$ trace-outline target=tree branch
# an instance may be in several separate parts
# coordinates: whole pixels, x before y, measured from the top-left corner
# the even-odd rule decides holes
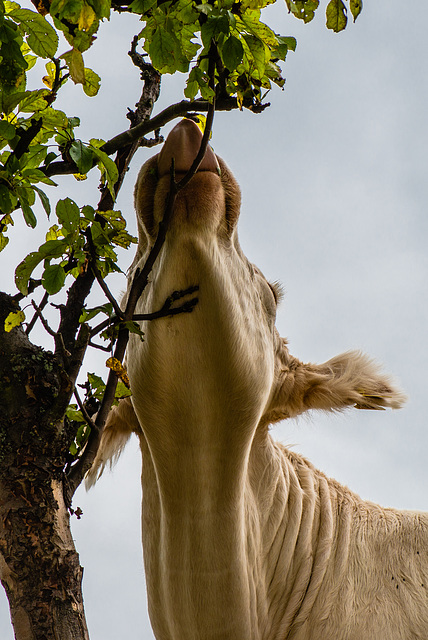
[[[163,317],[167,317],[181,313],[190,312],[197,303],[199,298],[194,298],[188,301],[184,302],[181,306],[177,307],[171,308],[172,304],[183,297],[197,291],[199,288],[197,285],[182,291],[176,291],[168,297],[161,309],[152,313],[142,314],[137,314],[132,316],[131,320],[135,322],[144,321],[149,321]],[[96,325],[91,331],[90,335],[91,339],[109,327],[115,326],[123,321],[123,317],[115,315]],[[110,351],[110,348],[106,348],[90,343],[90,345],[100,349]]]
[[[30,300],[32,305],[35,310],[35,315],[32,320],[33,326],[35,322],[35,318],[39,318],[44,328],[48,334],[55,338],[56,338],[57,334],[55,331],[53,331],[47,322],[42,313],[42,309],[46,305],[44,304],[42,308],[42,306],[44,300],[47,295],[46,293],[43,298],[40,306],[37,306],[34,300]],[[27,327],[27,336],[29,332]]]
[[[29,322],[25,331],[26,335],[28,336],[34,327],[37,320],[42,311],[45,307],[48,301],[49,295],[47,292],[45,292],[39,306],[30,322]],[[34,301],[31,301],[34,308]]]
[[[157,130],[178,117],[187,115],[196,112],[208,112],[210,107],[210,102],[203,100],[198,100],[192,101],[182,100],[181,102],[171,105],[155,116],[117,135],[105,143],[100,149],[110,155],[122,148],[139,140],[147,134]],[[59,161],[50,163],[43,171],[47,176],[72,174],[78,171],[74,162]],[[236,98],[228,98],[217,101],[215,109],[218,111],[228,111],[239,108]]]

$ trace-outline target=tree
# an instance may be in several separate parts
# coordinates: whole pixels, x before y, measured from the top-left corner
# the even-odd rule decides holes
[[[38,222],[35,204],[38,198],[49,220],[53,209],[43,185],[54,186],[53,176],[69,174],[79,181],[97,166],[101,177],[101,197],[96,209],[88,205],[79,208],[70,197],[58,201],[45,241],[16,266],[15,281],[18,293],[0,295],[0,406],[0,525],[1,579],[8,595],[16,638],[88,638],[81,592],[81,570],[69,529],[69,514],[73,514],[72,499],[94,457],[102,428],[112,403],[130,394],[122,363],[129,331],[140,332],[133,309],[164,238],[175,192],[183,185],[175,183],[172,169],[170,203],[165,212],[164,224],[145,269],[136,277],[126,310],[121,310],[106,284],[107,275],[119,271],[116,247],[129,247],[137,241],[127,232],[125,218],[113,206],[136,148],[161,143],[161,126],[179,116],[207,113],[204,146],[208,141],[215,110],[247,109],[260,114],[268,105],[264,99],[272,84],[284,87],[281,64],[296,45],[294,38],[278,35],[260,19],[260,11],[269,2],[158,2],[135,0],[131,3],[90,2],[58,2],[34,2],[37,12],[13,2],[0,3],[0,75],[1,87],[0,250],[8,245],[10,228],[20,210],[28,227],[34,228]],[[131,129],[113,136],[108,141],[92,138],[88,143],[76,138],[79,121],[52,106],[66,81],[81,84],[88,97],[96,94],[101,78],[84,65],[83,54],[93,45],[100,22],[113,12],[133,12],[142,16],[145,28],[132,41],[130,55],[144,82],[136,110],[128,114]],[[185,98],[152,117],[152,111],[159,94],[162,73],[186,72]],[[110,370],[107,381],[90,372],[80,391],[77,382],[88,346],[114,353],[106,362]],[[172,292],[162,309],[153,310],[152,318],[191,311],[198,297],[182,303],[180,293]],[[346,27],[346,8],[342,0],[331,0],[327,7],[327,26],[337,32]],[[306,22],[312,20],[319,1],[286,1],[289,11]],[[48,352],[30,342],[29,335],[39,320],[52,338],[55,352]],[[104,293],[107,302],[91,308],[88,296],[96,283]],[[28,88],[42,61],[46,61],[42,88]],[[57,319],[48,323],[44,315],[49,303],[57,309]],[[350,0],[350,9],[355,20],[361,10],[361,3]],[[136,52],[140,39],[145,54]],[[26,306],[28,319],[19,306]],[[196,162],[186,181],[198,167]]]

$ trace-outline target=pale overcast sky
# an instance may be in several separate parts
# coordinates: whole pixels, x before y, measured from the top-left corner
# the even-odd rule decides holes
[[[287,81],[285,91],[271,91],[272,107],[257,117],[247,112],[216,114],[212,143],[215,151],[227,161],[241,184],[243,200],[240,228],[241,244],[249,259],[257,264],[269,279],[282,281],[286,294],[276,322],[282,335],[289,337],[291,353],[304,360],[321,362],[347,349],[360,348],[378,359],[398,380],[410,399],[403,410],[379,412],[354,411],[338,416],[315,415],[295,422],[284,422],[274,428],[271,434],[305,455],[318,467],[369,500],[388,506],[428,510],[428,436],[425,424],[426,381],[428,366],[428,233],[427,126],[428,84],[425,66],[428,55],[426,0],[413,0],[411,10],[399,0],[366,0],[361,17],[341,35],[325,30],[322,8],[312,24],[303,25],[287,14],[284,2],[268,9],[266,18],[282,34],[297,36],[297,53],[290,53],[284,71]],[[73,533],[84,569],[84,595],[91,640],[153,639],[147,615],[140,538],[140,461],[137,443],[133,441],[112,473],[107,473],[90,494],[80,489],[74,503],[85,511],[81,521],[73,521]],[[65,87],[62,104],[69,114],[83,117],[79,136],[108,138],[127,128],[126,107],[133,107],[140,94],[139,74],[125,55],[137,27],[135,18],[125,16],[102,27],[98,41],[85,59],[103,78],[103,87],[97,99],[86,99],[79,87]],[[80,205],[97,202],[96,179],[78,184],[68,177],[58,180],[57,198],[71,195]],[[135,161],[118,203],[133,228],[132,190],[136,172],[150,152],[141,149]],[[13,240],[0,258],[1,287],[10,290],[10,265],[18,252]],[[164,92],[156,111],[182,98],[180,78],[164,80]],[[0,596],[0,639],[13,639],[5,596]],[[24,226],[18,226],[19,249],[24,255],[32,248],[33,236]],[[94,371],[103,360],[92,356],[86,368]],[[119,277],[114,283],[117,294],[126,286]],[[124,255],[123,269],[129,265],[132,256]]]

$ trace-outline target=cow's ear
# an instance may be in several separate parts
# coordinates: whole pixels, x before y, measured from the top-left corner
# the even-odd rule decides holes
[[[370,409],[399,408],[404,404],[406,397],[389,376],[380,370],[380,366],[361,352],[352,351],[341,354],[322,364],[303,363],[289,354],[284,342],[277,369],[275,387],[269,409],[269,420],[274,421],[288,417],[293,417],[312,409],[328,411],[339,411],[352,406],[361,409]]]
[[[225,196],[226,216],[226,220],[229,231],[233,231],[237,224],[240,213],[241,201],[241,193],[240,188],[236,180],[228,166],[221,158],[217,157],[220,169],[220,176]]]
[[[150,237],[155,233],[154,204],[156,189],[158,182],[158,155],[156,155],[145,162],[140,171],[135,185],[134,194],[134,203],[137,214],[137,218],[140,241],[144,240],[145,233]]]

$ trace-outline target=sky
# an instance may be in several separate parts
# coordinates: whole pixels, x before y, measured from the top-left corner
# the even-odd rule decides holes
[[[338,416],[315,414],[274,426],[272,436],[309,458],[319,468],[370,501],[397,508],[428,510],[428,434],[425,425],[426,373],[428,369],[428,191],[427,168],[428,131],[426,121],[428,97],[426,20],[428,12],[425,0],[414,0],[411,12],[398,0],[366,0],[361,16],[340,35],[325,30],[323,7],[314,21],[306,26],[289,15],[283,2],[268,9],[263,18],[281,34],[297,36],[297,51],[289,54],[284,70],[286,89],[271,91],[271,107],[259,116],[246,112],[216,113],[212,143],[215,151],[228,163],[241,185],[243,200],[239,231],[241,245],[248,258],[259,266],[269,280],[281,280],[286,294],[278,313],[277,327],[289,340],[291,353],[303,361],[322,362],[348,349],[361,349],[383,363],[385,370],[394,375],[410,399],[400,411],[371,412],[353,410]],[[140,536],[140,457],[136,441],[131,442],[114,470],[104,476],[90,493],[80,488],[73,503],[83,509],[83,518],[72,522],[72,531],[84,570],[83,590],[91,640],[154,639],[147,616]],[[104,80],[98,98],[87,99],[79,87],[66,86],[61,100],[69,115],[81,115],[80,138],[100,137],[106,139],[127,128],[126,107],[133,107],[140,94],[139,74],[125,55],[138,26],[135,17],[123,16],[102,26],[98,41],[84,59]],[[0,256],[0,287],[10,292],[13,275],[10,265],[34,248],[34,233],[18,223],[9,246]],[[81,184],[66,176],[59,179],[55,197],[71,196],[80,204],[97,204],[96,177]],[[132,195],[136,173],[151,151],[139,150],[117,204],[135,230]],[[182,77],[163,80],[163,93],[155,111],[182,99]],[[5,595],[0,595],[0,638],[13,640]],[[102,358],[91,354],[86,369],[101,372]],[[122,276],[111,286],[118,295],[126,287]],[[133,257],[123,254],[124,270]],[[39,332],[33,339],[46,340]]]

